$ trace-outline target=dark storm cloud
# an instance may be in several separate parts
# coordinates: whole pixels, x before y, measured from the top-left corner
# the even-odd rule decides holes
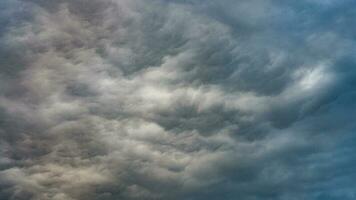
[[[294,1],[231,0],[217,1],[189,1],[93,0],[29,1],[5,1],[1,3],[0,56],[0,199],[60,200],[163,199],[239,199],[248,200],[271,199],[289,200],[298,199],[355,199],[354,171],[355,105],[356,62],[355,58],[354,20],[353,1],[314,0]]]

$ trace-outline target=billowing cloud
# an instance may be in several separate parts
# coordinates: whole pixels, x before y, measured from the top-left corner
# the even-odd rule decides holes
[[[3,0],[0,6],[0,199],[19,200],[105,200],[162,199],[166,200],[235,199],[249,200],[338,199],[355,199],[355,129],[356,111],[355,28],[355,4],[352,0],[332,1],[306,0],[299,1],[263,0],[214,1],[142,0]]]

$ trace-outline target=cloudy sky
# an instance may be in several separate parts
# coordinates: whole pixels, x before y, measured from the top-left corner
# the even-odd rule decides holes
[[[356,1],[352,0],[35,0],[0,0],[0,200],[352,200],[356,199]]]

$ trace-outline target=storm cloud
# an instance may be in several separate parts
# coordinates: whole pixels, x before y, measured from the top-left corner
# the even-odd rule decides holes
[[[356,156],[356,38],[356,2],[351,0],[225,0],[219,1],[201,0],[1,0],[0,8],[0,200],[139,200],[295,200],[350,200],[356,198]]]

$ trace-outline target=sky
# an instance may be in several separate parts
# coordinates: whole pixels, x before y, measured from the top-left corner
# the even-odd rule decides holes
[[[0,200],[352,200],[356,199],[356,1],[352,0],[87,0],[0,0]]]

